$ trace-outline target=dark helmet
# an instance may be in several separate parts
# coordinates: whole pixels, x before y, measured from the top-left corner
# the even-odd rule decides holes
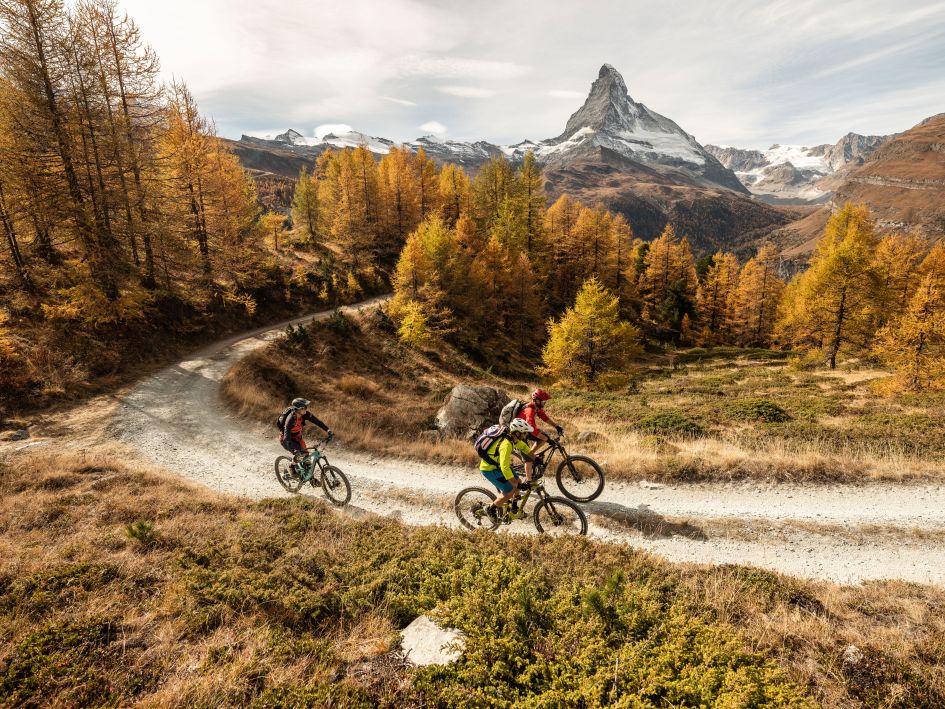
[[[309,400],[302,398],[295,398],[291,403],[291,407],[296,410],[300,410],[309,406],[311,402]]]

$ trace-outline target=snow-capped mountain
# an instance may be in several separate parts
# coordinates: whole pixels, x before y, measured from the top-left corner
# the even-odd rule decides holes
[[[895,136],[865,136],[849,132],[834,144],[824,144],[811,147],[776,144],[764,151],[707,145],[706,150],[716,157],[723,165],[733,171],[744,186],[760,198],[776,202],[824,202],[829,198],[843,173],[862,164],[876,149]]]
[[[560,166],[580,160],[621,159],[665,173],[677,173],[686,180],[720,186],[739,192],[748,193],[740,181],[689,134],[672,121],[631,98],[621,75],[612,65],[604,64],[583,106],[570,117],[561,136],[537,142],[528,139],[513,145],[497,145],[484,141],[469,142],[443,139],[430,134],[404,144],[412,150],[423,148],[428,155],[441,162],[456,163],[474,171],[494,156],[504,156],[513,162],[520,162],[528,152],[533,152],[540,163],[551,166]],[[311,137],[292,129],[274,137],[243,136],[241,142],[258,146],[268,144],[314,156],[331,147],[340,148],[364,146],[377,155],[386,155],[395,143],[388,139],[371,136],[352,130]]]

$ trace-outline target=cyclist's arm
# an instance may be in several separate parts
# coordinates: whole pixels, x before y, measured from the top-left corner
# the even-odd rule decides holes
[[[329,427],[319,419],[310,412],[307,412],[305,420],[310,422],[319,427],[326,433],[330,431]]]
[[[515,476],[511,466],[511,459],[513,447],[512,443],[507,440],[502,440],[499,445],[498,450],[498,459],[499,467],[505,479],[511,481],[515,479]]]
[[[282,433],[282,440],[285,441],[292,440],[293,438],[291,429],[295,418],[295,414],[291,414],[286,416],[284,421]]]

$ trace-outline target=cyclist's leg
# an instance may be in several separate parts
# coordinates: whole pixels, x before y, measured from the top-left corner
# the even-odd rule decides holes
[[[491,505],[495,507],[500,507],[513,498],[517,490],[517,486],[511,481],[507,480],[499,469],[494,469],[489,471],[480,471],[496,488],[500,495]],[[513,478],[517,483],[517,476]]]

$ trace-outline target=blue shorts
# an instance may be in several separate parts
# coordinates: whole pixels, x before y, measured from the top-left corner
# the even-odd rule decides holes
[[[506,479],[500,468],[496,468],[486,471],[480,470],[481,474],[503,494],[506,494],[513,491],[513,486],[511,481]],[[516,474],[515,479],[519,479]]]

